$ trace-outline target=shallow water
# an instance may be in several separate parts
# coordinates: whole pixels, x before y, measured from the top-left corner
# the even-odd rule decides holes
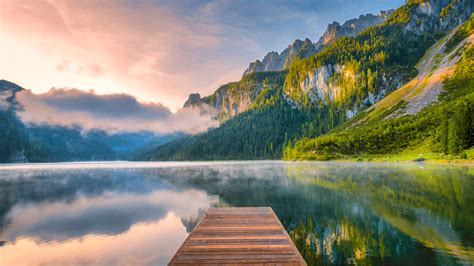
[[[76,264],[102,265],[107,264],[160,265],[168,262],[206,209],[211,206],[271,206],[279,217],[308,264],[388,264],[433,265],[474,264],[474,166],[464,165],[402,163],[305,163],[258,161],[254,162],[148,163],[129,163],[125,162],[4,165],[0,167],[0,265],[49,264],[59,265]]]

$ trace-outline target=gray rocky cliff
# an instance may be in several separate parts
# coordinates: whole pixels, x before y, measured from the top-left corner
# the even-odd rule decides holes
[[[273,51],[268,53],[261,61],[257,60],[251,63],[244,73],[244,76],[251,73],[269,71],[280,71],[286,69],[291,63],[293,59],[297,56],[301,59],[308,57],[315,53],[331,42],[343,36],[354,36],[356,35],[368,27],[382,23],[392,14],[394,10],[389,10],[387,11],[382,11],[376,15],[370,14],[362,15],[357,18],[351,19],[343,23],[342,25],[337,22],[334,22],[328,25],[327,29],[316,43],[307,38],[303,41],[298,39],[296,40],[284,50],[280,53]]]
[[[316,50],[314,45],[310,39],[307,38],[303,41],[298,39],[296,40],[284,50],[280,54],[274,51],[270,52],[264,57],[262,61],[258,60],[254,62],[250,63],[249,67],[244,71],[244,76],[251,73],[269,71],[280,71],[286,69],[291,63],[295,56],[299,56],[301,58],[305,58],[315,53]]]
[[[191,93],[188,98],[188,100],[184,103],[183,108],[199,106],[201,106],[203,102],[202,101],[201,97],[199,93]]]
[[[405,25],[405,30],[417,33],[440,31],[443,32],[452,29],[467,20],[471,15],[474,9],[474,0],[427,0],[414,6],[410,11],[410,20]]]
[[[345,22],[341,25],[340,23],[336,22],[329,24],[326,30],[320,38],[315,44],[316,49],[320,50],[325,46],[337,39],[343,36],[355,36],[366,28],[383,23],[395,10],[389,10],[387,11],[382,11],[376,15],[370,14],[362,15],[357,18],[351,19]]]

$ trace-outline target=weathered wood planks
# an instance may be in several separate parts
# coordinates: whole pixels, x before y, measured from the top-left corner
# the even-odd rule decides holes
[[[169,265],[207,265],[211,264],[228,265],[246,264],[255,265],[307,265],[296,248],[272,209],[268,207],[259,207],[257,208],[210,208],[185,241],[171,260]]]

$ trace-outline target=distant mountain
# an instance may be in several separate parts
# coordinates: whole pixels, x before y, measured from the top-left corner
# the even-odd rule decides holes
[[[16,84],[12,82],[10,82],[6,80],[0,80],[0,91],[13,91],[15,92],[23,90],[23,88]]]
[[[298,39],[296,40],[284,50],[280,54],[274,51],[270,52],[264,57],[262,61],[258,60],[254,62],[250,63],[248,69],[244,71],[244,76],[248,74],[257,72],[274,71],[280,71],[285,69],[289,66],[293,59],[297,56],[300,58],[305,58],[315,53],[316,49],[311,40],[307,38],[303,41]]]
[[[304,142],[327,133],[350,119],[356,119],[371,107],[414,78],[420,73],[417,64],[431,47],[448,32],[467,20],[472,13],[474,2],[459,0],[411,0],[390,14],[381,24],[371,26],[353,36],[346,36],[330,41],[321,50],[310,56],[290,64],[287,70],[279,72],[256,72],[245,75],[239,82],[229,83],[218,89],[212,96],[191,100],[197,106],[210,106],[211,112],[218,110],[216,118],[225,118],[220,127],[212,129],[205,133],[168,143],[149,153],[150,160],[250,159],[281,158],[304,158],[292,155],[293,151],[311,155],[313,142]],[[370,143],[379,138],[366,131],[360,138]],[[390,112],[391,108],[398,108],[406,103],[395,103],[384,106],[383,112]],[[433,61],[447,57],[444,55],[434,55]],[[426,87],[423,82],[417,88],[415,94]],[[325,148],[337,147],[338,143],[331,143]],[[359,149],[363,150],[365,143],[358,143]],[[300,143],[297,149],[292,149],[295,142]],[[430,104],[422,106],[418,105],[421,109],[431,107]],[[394,146],[385,146],[388,153]],[[423,134],[414,127],[411,131]],[[366,135],[371,136],[371,140],[361,137]],[[416,114],[420,109],[410,108]],[[385,132],[395,133],[389,127]],[[359,124],[352,124],[352,128],[357,128]],[[290,150],[290,155],[282,153]],[[305,156],[310,159],[315,157]]]
[[[146,131],[128,132],[118,132],[110,133],[104,130],[98,129],[85,130],[78,126],[67,127],[63,126],[42,124],[24,124],[19,117],[18,114],[23,108],[16,98],[16,94],[24,89],[20,85],[4,80],[0,80],[0,163],[19,162],[47,162],[70,161],[111,160],[126,159],[138,152],[150,149],[184,136],[180,133],[166,134],[158,134]]]
[[[265,89],[278,84],[283,84],[286,72],[257,72],[244,76],[239,82],[231,82],[221,86],[212,94],[203,98],[198,94],[191,94],[183,106],[188,107],[201,108],[201,112],[206,112],[214,118],[219,120],[224,121],[234,116],[247,110],[253,105],[257,98]]]
[[[337,22],[328,25],[327,29],[320,38],[318,42],[314,43],[309,39],[307,37],[304,41],[297,39],[284,50],[280,54],[274,51],[270,52],[264,57],[262,61],[258,60],[249,64],[249,68],[244,71],[244,76],[251,73],[270,71],[281,71],[288,68],[291,62],[296,56],[301,59],[307,58],[315,53],[331,42],[342,36],[354,36],[368,27],[383,23],[394,10],[389,10],[387,11],[382,11],[377,15],[368,14],[366,15],[362,15],[358,18],[351,19],[342,24],[342,25]]]

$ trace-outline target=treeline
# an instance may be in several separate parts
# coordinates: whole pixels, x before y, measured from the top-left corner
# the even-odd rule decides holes
[[[304,136],[317,136],[330,130],[343,121],[346,113],[334,111],[333,107],[326,105],[316,106],[309,109],[300,109],[291,107],[283,96],[281,87],[266,87],[257,98],[251,109],[228,120],[217,128],[211,129],[207,132],[199,135],[189,137],[165,144],[151,152],[135,159],[148,160],[217,160],[260,159],[281,159],[283,147],[288,143]]]
[[[118,159],[119,155],[108,146],[100,141],[83,134],[81,128],[41,125],[33,125],[25,126],[19,119],[14,111],[10,110],[8,111],[0,111],[0,163],[21,162],[49,162],[72,161],[97,160],[109,160]]]

